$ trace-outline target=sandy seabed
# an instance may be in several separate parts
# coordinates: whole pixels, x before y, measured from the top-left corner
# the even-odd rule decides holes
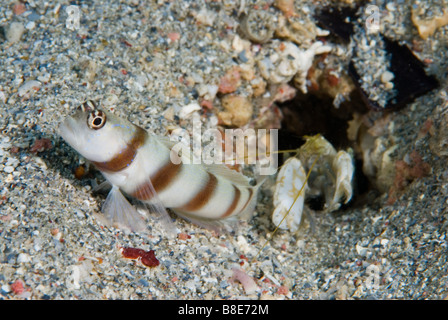
[[[86,162],[56,134],[56,125],[78,105],[88,99],[100,101],[103,106],[156,134],[165,135],[169,127],[182,125],[182,108],[209,98],[214,109],[223,111],[215,87],[227,71],[250,60],[235,41],[239,22],[238,13],[257,5],[277,17],[283,13],[269,1],[246,1],[244,9],[238,1],[137,1],[89,1],[75,6],[80,14],[79,25],[71,24],[67,1],[61,4],[28,0],[26,5],[10,1],[1,3],[0,24],[4,30],[0,45],[0,299],[9,299],[375,299],[446,299],[448,287],[447,268],[447,238],[448,171],[445,166],[447,139],[446,51],[447,27],[442,27],[424,41],[410,20],[410,3],[397,0],[383,9],[396,16],[386,33],[408,44],[426,65],[426,71],[440,79],[440,87],[418,98],[403,109],[391,112],[384,139],[396,145],[391,160],[408,160],[414,150],[431,169],[430,174],[411,181],[388,206],[388,192],[363,205],[355,205],[331,214],[314,213],[314,230],[306,226],[296,235],[283,230],[276,234],[259,256],[252,260],[271,233],[272,191],[267,184],[260,194],[256,215],[232,233],[218,235],[178,218],[174,221],[181,234],[177,239],[166,239],[157,221],[148,220],[148,234],[130,233],[103,226],[97,217],[106,196],[92,192],[93,182],[101,183],[101,177],[95,170],[77,180],[74,172]],[[148,269],[137,261],[123,258],[121,247],[129,247],[153,250],[161,265]],[[299,12],[313,11],[326,1],[295,1]],[[247,97],[260,87],[243,78],[237,93]],[[205,127],[216,126],[218,113],[210,110],[203,118]],[[251,118],[256,118],[260,108],[255,105]],[[262,78],[254,66],[255,77]],[[382,6],[382,1],[371,1]],[[201,110],[211,106],[203,104]]]

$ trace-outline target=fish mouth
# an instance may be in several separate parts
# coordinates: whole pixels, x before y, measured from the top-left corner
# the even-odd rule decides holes
[[[60,123],[57,129],[57,133],[70,145],[74,148],[77,149],[78,144],[79,146],[79,141],[78,136],[76,133],[77,130],[75,129],[76,125],[76,121],[71,117],[67,117],[65,120]]]

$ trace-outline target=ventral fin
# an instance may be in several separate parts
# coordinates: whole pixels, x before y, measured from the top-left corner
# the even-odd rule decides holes
[[[116,226],[121,229],[129,229],[134,232],[143,232],[146,228],[146,223],[144,218],[136,209],[123,195],[117,186],[113,186],[107,197],[102,207],[102,212],[107,220],[106,224],[110,226]]]
[[[99,184],[96,183],[95,180],[93,180],[95,184],[95,185],[92,186],[92,192],[97,193],[102,193],[106,194],[111,191],[110,190],[112,187],[112,185],[106,180]]]

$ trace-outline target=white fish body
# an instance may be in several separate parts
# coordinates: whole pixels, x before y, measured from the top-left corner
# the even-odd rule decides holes
[[[108,112],[97,109],[92,101],[88,101],[79,107],[75,114],[64,121],[59,127],[59,133],[67,143],[97,167],[112,187],[102,210],[110,222],[127,227],[134,231],[140,231],[146,228],[140,215],[121,193],[121,191],[149,205],[151,211],[158,213],[168,226],[170,220],[165,208],[170,208],[179,215],[200,225],[215,226],[232,217],[244,215],[253,211],[259,185],[251,186],[247,177],[235,171],[228,169],[225,165],[175,164],[170,159],[170,142],[165,139],[148,134],[145,130]]]

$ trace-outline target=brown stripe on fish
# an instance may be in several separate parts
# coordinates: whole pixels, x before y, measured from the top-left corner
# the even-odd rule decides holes
[[[138,150],[145,142],[148,136],[147,132],[143,129],[135,125],[136,130],[134,135],[130,142],[124,147],[124,149],[114,156],[113,156],[111,160],[103,162],[92,162],[99,170],[109,172],[118,172],[128,167],[133,161],[136,156]]]
[[[150,181],[148,182],[146,182],[139,186],[131,195],[133,197],[139,200],[144,201],[152,199],[154,197],[154,193],[155,191]]]
[[[208,180],[204,187],[185,205],[177,209],[184,211],[196,211],[200,209],[207,204],[216,189],[218,181],[215,175],[211,173],[208,173]]]
[[[172,181],[174,181],[180,170],[183,164],[174,164],[169,159],[167,163],[148,179],[151,181],[146,181],[138,187],[137,186],[136,190],[130,195],[142,201],[146,201],[151,199],[154,195],[153,189],[157,192],[161,192],[169,186]]]
[[[168,160],[167,164],[160,169],[152,176],[151,175],[151,180],[156,191],[156,192],[160,192],[167,188],[170,184],[171,182],[175,180],[175,179],[182,167],[182,163],[178,164],[174,164],[171,160]]]
[[[223,218],[227,217],[233,213],[237,206],[241,195],[241,190],[240,192],[239,188],[234,185],[233,184],[234,190],[234,195],[232,203],[230,205],[227,210],[221,217],[222,218]]]

